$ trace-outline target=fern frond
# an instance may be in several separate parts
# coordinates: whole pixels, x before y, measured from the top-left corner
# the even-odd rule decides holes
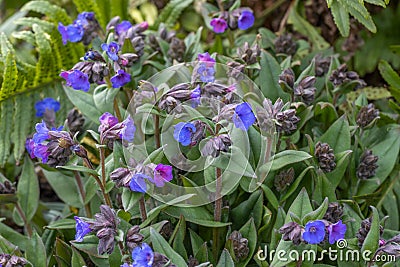
[[[51,21],[56,23],[60,22],[64,24],[70,24],[72,21],[65,10],[62,8],[52,4],[46,1],[31,1],[22,7],[23,12],[24,11],[32,11],[46,15],[49,19]]]
[[[4,165],[7,161],[8,156],[10,155],[11,141],[11,127],[13,123],[13,101],[3,101],[1,102],[0,103],[0,136],[2,136],[0,143],[0,166],[4,166]]]
[[[157,29],[159,27],[160,23],[164,23],[168,26],[170,26],[170,27],[174,25],[178,19],[180,15],[188,6],[192,4],[193,0],[171,0],[164,8],[155,22],[153,26],[153,28]]]

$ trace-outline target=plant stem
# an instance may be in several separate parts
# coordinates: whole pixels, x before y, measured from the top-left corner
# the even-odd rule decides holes
[[[222,183],[221,170],[220,168],[216,168],[216,188],[215,201],[214,216],[214,220],[219,222],[221,221],[222,211],[222,197],[221,193],[222,189]],[[213,246],[214,260],[217,261],[219,249],[219,228],[213,228]]]
[[[144,195],[139,199],[140,215],[141,213],[142,222],[143,222],[147,219],[147,215],[145,203]]]
[[[153,114],[154,119],[155,135],[154,133],[155,141],[156,149],[160,148],[160,137],[159,120],[159,115],[154,114],[154,116]]]
[[[113,107],[117,117],[120,123],[123,120],[122,116],[120,112],[119,106],[118,105],[118,101],[116,97],[115,96],[113,103]]]
[[[18,202],[15,205],[15,206],[17,210],[17,211],[22,219],[26,228],[28,235],[30,238],[32,235],[32,229],[30,225],[27,220],[27,219]]]
[[[294,5],[294,3],[297,1],[292,1],[282,19],[280,23],[279,31],[277,31],[281,34],[282,34],[288,19],[290,13]]]
[[[105,185],[103,185],[103,184],[99,177],[93,174],[91,174],[95,179],[101,190],[103,195],[104,201],[108,206],[112,208],[112,206],[110,198],[108,194],[105,189]],[[86,158],[84,158],[84,161],[87,166],[88,167],[94,170],[94,168],[90,161]],[[104,169],[104,177],[105,175],[105,167],[102,166],[102,174]]]
[[[85,203],[86,199],[86,195],[83,183],[81,177],[78,172],[79,171],[73,171],[75,179],[77,183],[78,187],[82,200],[82,202],[84,205],[86,217],[92,217],[91,208],[90,210],[90,205],[87,203]]]

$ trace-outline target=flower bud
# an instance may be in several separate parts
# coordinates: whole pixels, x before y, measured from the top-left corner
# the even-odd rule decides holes
[[[357,169],[356,174],[359,179],[367,179],[372,177],[375,176],[376,170],[379,166],[376,164],[378,160],[378,156],[376,156],[372,154],[372,150],[365,150],[360,160],[360,164],[359,164]]]
[[[297,49],[297,45],[295,41],[293,40],[293,36],[290,34],[284,34],[275,39],[274,43],[275,47],[275,52],[278,54],[282,54],[293,55],[296,53]]]
[[[317,159],[319,163],[319,165],[322,171],[326,173],[330,172],[334,170],[336,166],[335,160],[335,156],[332,149],[330,147],[327,143],[323,143],[319,142],[315,145],[315,156]]]
[[[362,128],[366,128],[372,126],[371,124],[377,119],[379,118],[379,110],[375,108],[374,104],[371,103],[361,108],[357,116],[356,121],[357,125],[358,125]]]
[[[283,235],[282,238],[285,241],[291,241],[294,243],[292,244],[298,245],[303,241],[302,234],[304,231],[304,230],[301,226],[294,222],[289,222],[281,227],[278,232]]]
[[[139,233],[140,229],[141,228],[137,225],[135,225],[129,229],[126,235],[126,246],[128,247],[129,251],[131,251],[136,247],[143,241],[144,237],[143,235]]]
[[[237,259],[239,260],[243,259],[247,257],[249,253],[248,241],[247,239],[242,237],[242,234],[238,231],[233,231],[228,238],[228,240],[231,240],[232,242],[234,253]]]
[[[278,173],[279,174],[275,176],[274,184],[277,191],[280,192],[284,191],[289,186],[290,186],[294,179],[294,169],[292,168],[287,169],[289,170],[283,170]]]

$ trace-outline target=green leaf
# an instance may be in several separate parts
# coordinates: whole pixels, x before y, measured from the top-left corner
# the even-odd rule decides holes
[[[270,167],[270,171],[272,171],[279,170],[288,165],[306,160],[312,158],[312,156],[306,152],[302,151],[290,150],[286,150],[281,152],[280,152],[273,157],[271,162],[269,162],[260,167],[260,171],[263,171],[264,169],[268,170]]]
[[[306,36],[310,39],[313,44],[314,50],[323,50],[329,47],[330,46],[318,32],[315,27],[314,27],[306,20],[300,16],[296,10],[296,8],[291,8],[291,10],[288,19],[288,23],[293,25],[294,29],[299,32]],[[297,3],[300,1],[296,1],[296,5],[297,7]]]
[[[342,36],[347,37],[348,37],[350,29],[350,25],[349,16],[348,12],[337,1],[333,1],[331,7],[330,5],[331,10],[334,20],[335,24],[337,25],[340,32]]]
[[[150,235],[154,250],[168,257],[171,261],[173,263],[178,266],[187,266],[186,261],[176,252],[174,250],[162,236],[156,231],[152,228],[150,228]]]
[[[129,212],[130,210],[134,208],[140,199],[143,195],[142,193],[138,192],[134,192],[127,188],[123,188],[122,197],[122,204],[124,208],[124,210]]]
[[[235,267],[234,261],[233,260],[231,256],[228,251],[229,250],[224,249],[221,255],[217,265],[215,266],[218,267]]]
[[[47,262],[46,251],[44,245],[40,236],[35,232],[32,236],[27,249],[25,252],[26,258],[33,266],[38,267],[47,267],[47,265],[46,260]]]
[[[296,215],[297,217],[302,218],[307,214],[313,211],[312,206],[311,206],[309,197],[305,188],[303,188],[300,192],[296,199],[293,202],[288,211],[286,216],[285,223],[291,222],[291,218],[289,214],[292,213]]]
[[[11,136],[12,116],[13,110],[12,101],[3,101],[1,102],[0,103],[0,136],[3,136],[0,140],[0,167],[4,166],[8,159],[8,155],[10,154],[11,140]]]
[[[335,153],[339,153],[350,149],[351,141],[350,127],[346,118],[344,114],[342,117],[338,119],[335,123],[331,125],[327,131],[319,138],[319,142],[320,141],[324,143],[328,143]]]
[[[333,188],[336,188],[344,177],[346,170],[351,158],[350,155],[352,154],[352,150],[346,150],[336,155],[336,162],[337,164],[335,169],[331,172],[325,174],[327,178],[330,182]]]
[[[47,180],[59,198],[68,205],[75,207],[81,207],[82,205],[80,195],[78,191],[77,186],[75,182],[71,176],[67,176],[62,173],[58,171],[57,172],[53,171],[49,171],[42,169],[43,172]]]
[[[298,188],[299,185],[305,175],[309,170],[314,169],[314,167],[312,166],[308,166],[307,168],[303,170],[300,174],[290,186],[287,190],[287,191],[283,196],[280,201],[281,203],[291,196]]]
[[[256,248],[257,242],[257,229],[254,223],[254,219],[250,218],[248,222],[241,228],[240,227],[239,231],[242,235],[242,236],[248,240],[248,243],[249,253],[247,258],[239,262],[234,266],[241,267],[247,266],[248,263],[252,258]]]
[[[108,112],[112,113],[113,111],[114,99],[119,92],[119,89],[112,88],[108,88],[107,85],[100,85],[95,88],[93,95],[93,99],[95,106],[101,113]]]
[[[39,201],[39,184],[38,179],[36,175],[32,161],[26,156],[24,163],[22,173],[18,185],[17,190],[17,194],[19,201],[20,206],[25,215],[28,222],[32,219],[38,207]]]
[[[10,227],[2,223],[0,223],[0,230],[1,236],[5,238],[10,242],[19,247],[20,249],[25,250],[26,250],[29,245],[30,240],[25,236],[16,231]],[[3,219],[0,220],[1,222]]]
[[[208,227],[224,227],[229,225],[232,223],[226,223],[214,221],[213,217],[209,212],[204,206],[198,207],[182,207],[170,206],[164,209],[163,212],[166,212],[165,213],[176,218],[180,218],[181,215],[184,216],[186,221],[194,223],[200,225]]]
[[[279,64],[276,60],[269,52],[263,51],[261,55],[260,63],[262,71],[261,72],[258,80],[258,84],[264,96],[269,98],[274,103],[279,97],[285,101],[289,101],[289,95],[283,91],[278,82],[279,80],[279,76],[282,71]]]
[[[264,184],[261,185],[261,186],[265,196],[266,200],[270,201],[269,202],[275,210],[277,210],[279,205],[279,203],[275,195],[271,189],[267,186]]]
[[[368,11],[365,7],[362,1],[355,1],[337,0],[347,11],[370,31],[374,33],[376,32],[376,27],[373,21],[371,16]]]
[[[74,165],[71,165],[67,166],[57,166],[57,168],[69,170],[75,171],[82,172],[95,175],[95,176],[99,176],[99,173],[95,170],[88,168],[84,166]]]
[[[321,205],[315,210],[305,215],[302,219],[303,226],[304,225],[310,221],[318,220],[323,218],[328,208],[329,201],[327,197],[326,197]]]
[[[81,267],[86,265],[85,261],[81,254],[80,254],[78,250],[73,247],[72,248],[72,252],[71,267]]]
[[[186,234],[186,223],[185,219],[182,215],[178,223],[175,228],[174,232],[171,237],[170,244],[172,239],[172,246],[174,250],[178,253],[187,261],[188,259],[187,253],[185,247],[184,241]]]
[[[89,255],[93,256],[96,258],[104,259],[108,259],[109,256],[107,255],[100,255],[96,252],[98,251],[97,249],[99,241],[99,239],[94,235],[86,236],[85,235],[83,242],[79,242],[71,241],[72,246],[79,250],[84,252],[88,254]]]
[[[396,100],[400,102],[400,77],[397,72],[393,70],[393,69],[387,61],[383,60],[381,60],[378,66],[380,73],[385,80],[390,86],[390,91],[395,98]]]
[[[155,29],[159,28],[160,23],[164,23],[168,26],[173,27],[180,15],[186,7],[187,7],[192,4],[193,0],[172,0],[164,7],[159,15],[152,28]]]
[[[262,221],[263,205],[263,196],[262,191],[258,190],[253,192],[248,199],[240,203],[237,207],[233,208],[231,212],[231,216],[233,219],[233,229],[237,229],[243,225],[247,222],[249,218],[253,218],[255,224],[258,229]]]
[[[362,246],[361,251],[363,254],[365,251],[369,251],[373,254],[370,255],[374,255],[374,254],[377,249],[379,245],[380,232],[379,215],[378,211],[375,207],[371,206],[372,212],[373,212],[372,217],[372,221],[370,229],[366,237]]]
[[[26,139],[29,134],[32,130],[31,126],[34,119],[34,112],[27,112],[26,107],[34,107],[34,101],[33,94],[25,94],[23,95],[19,95],[15,96],[14,101],[14,106],[13,129],[13,136],[12,141],[14,144],[14,156],[17,161],[21,159],[25,151],[25,145]]]
[[[54,230],[67,229],[75,229],[76,223],[77,222],[73,219],[69,219],[67,218],[65,219],[61,219],[50,223],[44,228]]]
[[[73,88],[68,87],[64,87],[64,90],[67,96],[72,103],[86,116],[92,121],[97,124],[99,124],[99,117],[103,114],[96,107],[95,103],[91,94],[78,90],[74,90]]]

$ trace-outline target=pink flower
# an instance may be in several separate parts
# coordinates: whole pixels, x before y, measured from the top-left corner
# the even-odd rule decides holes
[[[227,22],[222,18],[215,18],[211,20],[210,24],[213,28],[213,31],[216,33],[221,33],[225,32],[225,31],[228,27]]]
[[[171,181],[173,177],[172,172],[172,166],[160,164],[158,164],[154,170],[154,177],[152,182],[158,187],[163,187],[165,182],[167,182]]]

